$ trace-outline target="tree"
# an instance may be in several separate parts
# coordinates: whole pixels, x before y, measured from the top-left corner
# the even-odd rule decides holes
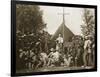
[[[85,36],[90,35],[94,37],[95,31],[95,17],[92,10],[88,9],[85,8],[83,14],[83,24],[81,26],[81,30],[83,35]]]
[[[41,37],[44,35],[40,33],[41,29],[42,31],[45,26],[46,26],[43,21],[42,16],[42,12],[39,7],[40,6],[34,5],[23,5],[17,4],[16,7],[16,64],[17,62],[16,67],[16,69],[24,69],[25,63],[24,58],[21,58],[20,60],[20,53],[21,53],[32,50],[33,51],[35,50],[36,44],[36,43],[42,39]],[[39,48],[38,46],[37,50]],[[35,52],[38,53],[38,51]]]
[[[16,7],[16,19],[17,29],[25,33],[33,32],[37,32],[43,28],[44,26],[43,27],[44,24],[42,18],[42,12],[38,6],[34,5],[22,5],[18,4]]]

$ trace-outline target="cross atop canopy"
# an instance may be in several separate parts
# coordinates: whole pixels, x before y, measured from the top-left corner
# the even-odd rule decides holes
[[[69,13],[65,13],[65,10],[63,6],[63,13],[58,13],[58,15],[62,15],[63,17],[63,22],[65,25],[65,15],[69,15]]]
[[[62,34],[63,38],[64,41],[64,37],[65,33],[64,35],[65,31],[64,33],[65,29],[64,31],[65,21],[65,15],[69,15],[69,13],[65,13],[65,10],[63,6],[63,13],[58,13],[58,14],[63,16],[63,34],[62,32],[63,36]]]

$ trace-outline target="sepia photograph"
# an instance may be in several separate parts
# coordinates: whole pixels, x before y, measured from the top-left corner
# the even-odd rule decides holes
[[[95,8],[78,7],[62,6],[57,6],[30,4],[16,4],[16,49],[15,54],[16,52],[15,59],[15,63],[16,73],[20,74],[21,73],[28,73],[41,72],[60,71],[82,70],[94,69],[96,66],[95,60],[96,60],[96,35],[96,24],[95,20],[96,13]]]

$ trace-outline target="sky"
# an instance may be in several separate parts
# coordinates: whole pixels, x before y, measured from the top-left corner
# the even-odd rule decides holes
[[[60,7],[56,6],[58,7],[54,6],[40,6],[40,8],[43,12],[43,19],[44,21],[47,25],[47,30],[50,34],[54,34],[58,28],[61,24],[63,20],[63,14],[62,16],[63,12],[63,7]],[[65,20],[65,25],[76,35],[81,35],[81,26],[79,25],[82,25],[82,18],[83,12],[83,8],[79,8],[69,7],[64,7],[64,13],[66,13],[68,14],[64,16]],[[59,14],[60,13],[62,14]]]

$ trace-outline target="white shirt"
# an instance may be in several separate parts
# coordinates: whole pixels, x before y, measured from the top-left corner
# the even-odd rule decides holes
[[[84,48],[85,50],[88,46],[89,48],[92,42],[90,40],[86,40],[84,43]]]
[[[92,42],[90,40],[86,40],[84,44],[84,48],[85,50],[88,46],[88,53],[92,53],[91,52],[90,46]]]
[[[63,43],[63,38],[62,37],[58,37],[57,39],[58,43]]]

